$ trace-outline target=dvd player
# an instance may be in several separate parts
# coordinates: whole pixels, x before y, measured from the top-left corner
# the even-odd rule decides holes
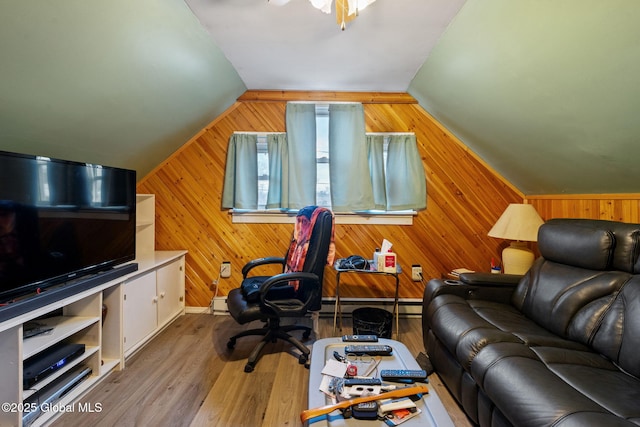
[[[54,404],[58,401],[84,380],[91,375],[92,369],[85,366],[78,366],[73,368],[46,386],[41,390],[24,400],[23,404],[24,408],[23,415],[23,426],[29,426],[40,416],[43,411],[46,412],[50,410]]]
[[[65,366],[71,361],[83,354],[85,351],[85,344],[69,343],[59,343],[25,360],[23,366],[23,388],[28,389],[41,380],[49,375]]]

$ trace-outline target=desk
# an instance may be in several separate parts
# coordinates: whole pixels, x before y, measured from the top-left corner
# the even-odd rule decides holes
[[[334,313],[333,334],[336,335],[336,327],[339,323],[339,329],[342,334],[342,315],[340,297],[340,279],[342,274],[362,274],[383,277],[391,277],[395,278],[395,291],[393,307],[393,315],[395,318],[395,333],[398,334],[399,318],[398,296],[399,292],[399,276],[402,272],[401,266],[397,264],[396,272],[384,272],[375,270],[355,269],[344,269],[338,267],[340,260],[339,260],[333,265],[336,272],[336,296],[334,308]],[[371,266],[371,261],[368,262]]]

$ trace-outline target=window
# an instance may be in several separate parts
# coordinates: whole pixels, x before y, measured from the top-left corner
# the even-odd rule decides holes
[[[328,127],[329,120],[328,111],[328,104],[320,104],[316,106],[316,170],[317,174],[316,185],[316,205],[331,208],[330,178],[329,169],[329,156]],[[269,188],[269,158],[267,144],[267,133],[257,133],[257,144],[258,184],[258,210],[266,210],[267,198]]]
[[[51,200],[51,196],[49,182],[48,171],[48,167],[50,160],[48,157],[37,156],[38,186],[38,204],[49,204]]]
[[[272,218],[293,217],[300,207],[312,204],[331,208],[337,215],[350,218],[349,223],[373,223],[384,217],[401,218],[400,223],[411,223],[416,210],[426,208],[426,180],[414,133],[390,133],[364,134],[364,112],[361,104],[327,104],[289,103],[287,107],[287,134],[275,133],[237,132],[230,138],[222,207],[233,208],[234,222],[283,222]],[[252,215],[262,219],[243,220]],[[332,159],[332,152],[340,154]],[[265,215],[272,215],[267,221]]]
[[[86,172],[91,186],[90,190],[91,200],[91,206],[101,206],[106,199],[105,195],[103,193],[103,181],[104,177],[103,175],[104,171],[101,165],[96,165],[86,164]]]
[[[318,104],[316,107],[316,142],[317,146],[316,151],[317,173],[316,202],[319,206],[331,208],[330,178],[329,165],[329,123],[328,104]]]

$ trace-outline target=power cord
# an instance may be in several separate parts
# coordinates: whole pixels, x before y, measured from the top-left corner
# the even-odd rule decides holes
[[[215,310],[214,306],[215,300],[216,299],[218,295],[219,285],[220,276],[220,272],[218,272],[218,274],[217,278],[212,281],[212,286],[215,286],[215,289],[214,294],[210,302],[209,309],[210,313],[215,316]]]

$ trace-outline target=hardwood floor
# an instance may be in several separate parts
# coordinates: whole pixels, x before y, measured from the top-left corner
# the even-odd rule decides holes
[[[284,343],[268,344],[254,371],[249,374],[243,372],[246,358],[258,340],[256,336],[239,339],[233,352],[226,348],[228,337],[244,329],[256,327],[261,324],[237,325],[230,316],[213,316],[209,314],[188,314],[179,318],[140,351],[127,360],[125,370],[112,373],[80,401],[94,406],[99,403],[102,407],[102,412],[86,413],[74,412],[64,414],[54,422],[53,426],[214,426],[229,427],[284,426],[300,426],[299,413],[306,408],[309,370],[298,364],[294,349]],[[420,318],[400,319],[400,339],[416,357],[423,350]],[[472,426],[434,373],[430,378],[430,389],[436,391],[457,426]],[[332,319],[320,318],[319,338],[332,336]],[[311,324],[310,318],[299,321]],[[309,345],[317,338],[312,334]],[[348,322],[346,332],[352,330]]]

